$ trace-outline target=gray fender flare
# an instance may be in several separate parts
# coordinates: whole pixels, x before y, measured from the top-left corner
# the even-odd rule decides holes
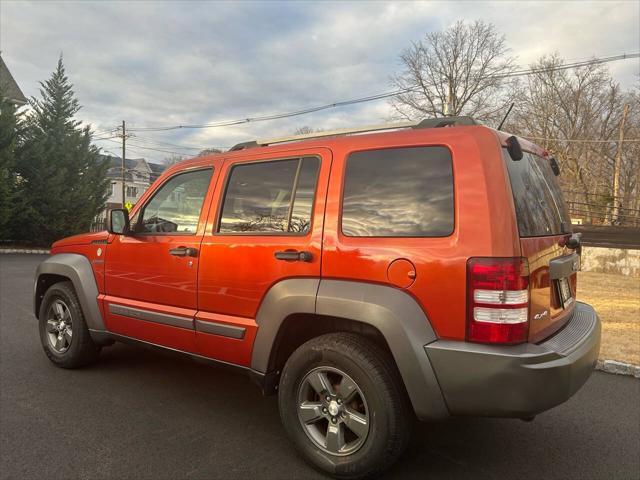
[[[252,360],[252,369],[266,373],[272,348],[282,322],[290,315],[296,313],[310,313],[358,321],[372,326],[379,330],[387,342],[397,366],[417,417],[422,420],[436,420],[448,417],[449,413],[439,384],[424,347],[437,339],[429,321],[423,310],[408,293],[393,287],[353,281],[304,279],[290,279],[277,284],[268,292],[257,314],[258,331],[254,345]]]
[[[321,280],[312,278],[304,278],[302,279],[289,279],[278,282],[270,288],[261,304],[256,317],[258,328],[252,352],[251,369],[261,373],[268,373],[270,356],[281,325],[288,316],[299,313],[315,313],[316,297]]]
[[[90,261],[84,255],[69,253],[61,253],[53,256],[42,262],[38,267],[35,278],[34,299],[34,306],[35,316],[39,317],[39,308],[41,296],[45,293],[40,287],[40,276],[48,274],[52,274],[66,277],[72,282],[81,306],[87,326],[93,337],[94,333],[104,332],[105,328],[103,320],[98,304],[97,298],[99,293]]]

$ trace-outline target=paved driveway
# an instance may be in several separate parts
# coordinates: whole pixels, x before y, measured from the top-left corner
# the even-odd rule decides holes
[[[299,459],[280,425],[275,397],[264,398],[245,377],[157,352],[118,344],[103,351],[100,363],[88,368],[71,372],[50,365],[39,344],[36,322],[31,311],[33,273],[42,255],[0,255],[0,479],[152,479],[199,479],[324,478]],[[388,474],[388,478],[486,479],[490,478],[545,479],[640,479],[640,381],[597,372],[572,400],[528,423],[517,420],[457,419],[437,424],[418,424],[410,450]]]

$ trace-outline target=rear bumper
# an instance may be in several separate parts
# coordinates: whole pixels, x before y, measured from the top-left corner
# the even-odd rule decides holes
[[[586,304],[577,302],[571,318],[563,329],[539,344],[526,344],[514,346],[495,346],[454,341],[439,340],[424,347],[437,377],[451,415],[471,415],[505,417],[525,417],[537,414],[566,401],[585,383],[593,370],[599,354],[601,329],[600,321],[594,309]]]

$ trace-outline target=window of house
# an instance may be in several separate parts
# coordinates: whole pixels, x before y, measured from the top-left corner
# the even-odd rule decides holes
[[[223,233],[251,233],[276,234],[280,233],[305,234],[310,231],[312,210],[320,159],[314,156],[301,158],[234,165],[228,180],[218,232]]]
[[[212,169],[204,169],[176,175],[163,184],[143,208],[141,215],[135,222],[134,231],[138,233],[171,233],[194,234],[197,229],[203,202],[207,192],[212,174]]]
[[[126,189],[126,196],[129,197],[137,197],[138,193],[138,188],[136,187],[127,186]]]
[[[452,161],[450,151],[444,147],[427,147],[386,149],[352,153],[347,160],[345,175],[342,211],[342,233],[348,236],[371,237],[435,237],[451,235],[454,227],[454,206]]]

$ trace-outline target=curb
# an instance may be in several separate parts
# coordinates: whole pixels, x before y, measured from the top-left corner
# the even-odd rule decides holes
[[[595,369],[608,373],[622,375],[632,376],[640,379],[640,366],[622,362],[611,360],[598,360]]]
[[[46,254],[46,255],[50,254],[50,250],[46,249],[34,249],[14,248],[7,249],[0,249],[0,254]]]

